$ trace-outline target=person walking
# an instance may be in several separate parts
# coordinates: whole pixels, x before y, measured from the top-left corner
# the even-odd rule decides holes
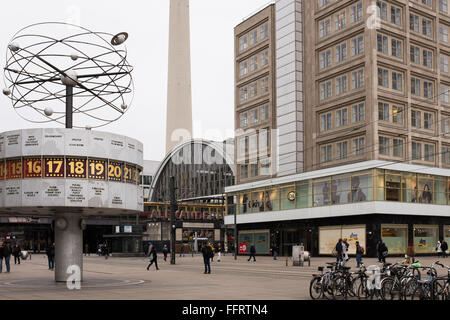
[[[150,262],[148,266],[147,267],[148,272],[150,267],[154,262],[155,264],[156,270],[159,270],[157,262],[157,253],[154,245],[151,245],[149,257],[150,258]]]
[[[273,255],[273,259],[276,260],[277,260],[278,254],[278,249],[276,245],[274,245],[272,249]]]
[[[3,257],[5,260],[6,272],[9,273],[10,271],[10,259],[12,251],[11,247],[10,247],[9,243],[5,242],[3,244]],[[1,272],[1,267],[0,270]]]
[[[104,244],[102,248],[102,254],[105,258],[105,260],[107,260],[109,256],[109,252],[108,248],[106,244]]]
[[[16,243],[16,244],[13,250],[14,262],[14,264],[20,264],[21,250],[20,246]]]
[[[218,262],[222,261],[221,260],[221,254],[223,249],[222,248],[221,244],[219,243],[217,247],[218,258]]]
[[[380,240],[377,245],[377,250],[379,262],[381,262],[384,264],[386,264],[386,258],[388,254],[388,249],[384,242],[383,242]]]
[[[54,270],[54,266],[55,250],[54,244],[50,244],[47,248],[46,250],[46,254],[48,259],[49,270]]]
[[[345,239],[344,237],[342,244],[342,260],[345,264],[349,259],[348,254],[349,244],[346,237]]]
[[[210,258],[211,260],[212,251],[209,245],[207,245],[203,244],[201,250],[203,257],[204,262],[204,266],[205,270],[204,269],[204,274],[209,274],[211,273]]]
[[[184,257],[185,255],[185,251],[184,244],[182,244],[180,250],[180,257]]]
[[[167,245],[164,245],[163,250],[164,257],[164,261],[166,261],[169,249],[168,251],[168,249]]]
[[[438,257],[441,257],[442,253],[441,243],[438,239],[436,247],[436,252]]]
[[[445,238],[441,243],[441,247],[442,253],[443,258],[446,258],[447,256],[448,245],[446,241],[445,242]]]
[[[336,259],[336,263],[338,263],[342,261],[343,246],[342,239],[339,239],[336,245],[334,250],[335,252]]]
[[[256,255],[256,250],[254,245],[252,243],[250,250],[250,256],[248,260],[249,262],[253,256],[254,262],[256,262],[255,253]]]
[[[362,262],[362,256],[364,253],[364,248],[360,246],[360,245],[359,241],[356,241],[356,254],[357,268],[359,268],[361,266]]]

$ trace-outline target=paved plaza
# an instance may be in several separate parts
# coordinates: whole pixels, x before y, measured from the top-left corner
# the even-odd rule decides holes
[[[48,270],[46,255],[32,255],[32,260],[23,261],[20,265],[11,264],[11,273],[0,273],[0,300],[30,299],[97,300],[130,300],[287,300],[309,299],[309,284],[312,273],[316,272],[318,266],[333,260],[332,258],[312,258],[311,266],[293,267],[290,258],[286,267],[286,258],[281,257],[277,261],[270,257],[257,257],[257,262],[248,262],[246,257],[240,256],[236,262],[231,254],[223,257],[221,262],[214,261],[211,265],[212,274],[204,274],[202,256],[186,256],[181,258],[177,256],[176,265],[170,265],[169,261],[158,258],[160,270],[156,271],[153,265],[147,272],[148,259],[144,258],[125,258],[111,257],[106,260],[95,255],[84,257],[84,281],[80,290],[69,290],[64,283],[55,284],[53,271]],[[425,264],[431,264],[436,258],[429,257],[418,259]],[[376,264],[376,259],[364,259],[365,265]],[[388,261],[393,262],[401,260],[392,256]],[[350,266],[356,267],[355,259],[351,259]],[[450,264],[450,258],[446,258],[443,263]]]

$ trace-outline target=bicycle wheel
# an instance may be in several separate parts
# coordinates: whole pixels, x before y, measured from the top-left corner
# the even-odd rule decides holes
[[[425,292],[423,291],[427,289],[424,289],[423,285],[418,285],[414,290],[411,295],[410,298],[412,300],[424,300]]]
[[[441,292],[440,297],[438,297],[442,300],[444,300],[449,301],[450,299],[450,284],[448,283],[446,283],[442,291]]]
[[[394,300],[396,299],[401,300],[401,296],[402,296],[400,285],[396,282],[394,278],[384,278],[381,284],[381,296],[382,300]]]
[[[322,285],[320,282],[321,278],[320,277],[316,277],[312,279],[310,283],[310,287],[309,289],[310,295],[313,300],[317,300],[321,298],[322,296]]]

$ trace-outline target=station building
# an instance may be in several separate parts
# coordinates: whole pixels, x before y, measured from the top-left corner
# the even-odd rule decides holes
[[[235,140],[236,186],[227,187],[227,214],[224,224],[235,225],[235,215],[239,236],[238,243],[254,243],[258,254],[268,254],[275,245],[283,255],[290,255],[292,246],[301,243],[314,255],[329,255],[340,237],[350,241],[350,252],[354,252],[356,239],[365,247],[367,255],[375,257],[377,240],[385,241],[391,254],[405,254],[408,246],[412,246],[417,254],[434,254],[437,241],[450,238],[450,86],[448,30],[450,15],[448,6],[443,1],[333,0],[277,0],[235,26],[235,124],[237,131]]]

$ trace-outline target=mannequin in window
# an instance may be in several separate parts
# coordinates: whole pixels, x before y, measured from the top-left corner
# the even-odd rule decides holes
[[[422,194],[420,198],[420,202],[423,203],[431,203],[432,201],[432,193],[430,192],[430,188],[428,184],[425,184],[424,187],[424,191],[423,189]]]
[[[412,193],[411,202],[414,203],[418,202],[417,200],[418,194],[418,190],[417,186],[415,186],[413,191]]]
[[[339,204],[340,202],[340,194],[337,194],[337,192],[338,186],[336,181],[334,180],[332,180],[331,193],[332,191],[332,204]]]
[[[328,182],[325,182],[322,190],[323,196],[323,204],[325,205],[329,205],[330,203],[330,190],[328,186]]]
[[[366,201],[366,196],[360,187],[360,181],[358,176],[352,178],[352,188],[351,192],[348,193],[348,202],[357,202]]]
[[[272,205],[270,199],[269,193],[266,190],[266,203],[267,211],[272,211]]]
[[[247,205],[248,199],[247,194],[244,194],[243,197],[243,213],[247,213]]]

